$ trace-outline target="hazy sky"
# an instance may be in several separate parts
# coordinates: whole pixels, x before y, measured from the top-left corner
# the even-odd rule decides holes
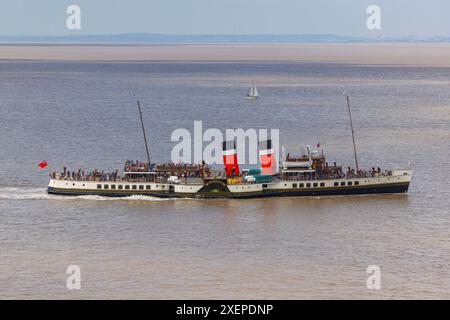
[[[319,34],[323,33],[353,36],[404,36],[408,35],[427,36],[450,36],[450,0],[282,0],[70,0],[0,0],[0,35],[52,35],[85,34],[148,33],[185,34]],[[71,31],[66,28],[66,8],[73,3],[81,7],[81,30]],[[381,30],[369,31],[366,26],[366,8],[373,3],[381,8]]]

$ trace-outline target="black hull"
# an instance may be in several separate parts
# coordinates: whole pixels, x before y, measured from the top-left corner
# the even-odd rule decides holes
[[[332,195],[348,195],[371,194],[402,193],[407,193],[409,187],[409,183],[402,183],[378,185],[329,188],[292,189],[286,190],[265,190],[261,192],[251,193],[243,193],[239,194],[227,192],[215,192],[188,194],[176,194],[172,192],[157,192],[139,191],[133,190],[132,192],[128,191],[122,191],[120,192],[108,190],[103,191],[91,190],[73,190],[48,187],[48,193],[55,195],[77,196],[88,195],[92,195],[112,197],[127,197],[135,195],[142,195],[163,198],[198,198],[215,199],[220,198],[224,199],[229,198],[258,198],[281,197],[325,196]]]

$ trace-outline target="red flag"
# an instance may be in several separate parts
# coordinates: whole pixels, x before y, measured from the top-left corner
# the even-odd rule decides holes
[[[45,161],[41,162],[37,165],[42,169],[48,166],[48,163]]]
[[[319,148],[320,148],[320,141],[319,144],[318,142],[316,147]]]

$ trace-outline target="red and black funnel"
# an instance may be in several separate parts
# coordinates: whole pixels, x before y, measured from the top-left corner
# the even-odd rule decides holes
[[[269,140],[264,140],[259,142],[259,151],[262,170],[262,173],[265,174],[274,175],[276,166],[274,150],[272,146],[272,142],[269,138]]]
[[[226,175],[228,176],[232,176],[239,175],[240,173],[238,162],[237,155],[236,143],[234,139],[229,141],[223,141],[223,160],[226,171]]]

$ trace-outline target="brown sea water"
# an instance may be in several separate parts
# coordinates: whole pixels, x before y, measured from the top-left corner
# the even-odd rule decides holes
[[[226,62],[80,62],[0,61],[0,298],[407,298],[450,298],[450,232],[450,181],[447,177],[450,154],[450,67],[365,65],[294,62]],[[410,161],[415,174],[408,195],[385,195],[244,200],[166,200],[138,197],[116,200],[93,197],[61,197],[45,195],[48,171],[37,168],[38,161],[47,160],[51,170],[60,170],[64,164],[71,168],[121,168],[125,159],[143,159],[145,154],[136,107],[128,98],[133,92],[139,96],[143,107],[153,161],[168,161],[173,144],[169,136],[176,127],[192,130],[194,120],[202,120],[204,128],[280,128],[280,141],[288,150],[297,151],[300,145],[321,143],[328,158],[345,166],[353,164],[351,138],[343,90],[351,96],[360,166],[406,167]],[[72,264],[82,267],[82,290],[67,290],[65,269]],[[380,265],[382,290],[367,290],[368,265]],[[252,81],[256,82],[261,98],[250,102],[243,99]]]

